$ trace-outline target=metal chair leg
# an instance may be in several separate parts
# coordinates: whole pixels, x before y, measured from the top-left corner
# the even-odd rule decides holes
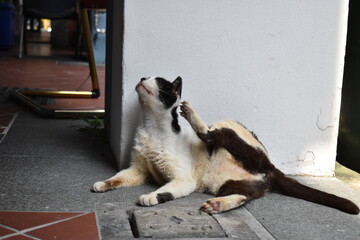
[[[23,56],[24,48],[23,50],[24,44],[24,39],[25,23],[25,16],[21,14],[20,19],[20,33],[19,50],[19,58],[21,59]]]
[[[54,97],[75,98],[98,98],[100,95],[100,89],[98,79],[96,66],[92,42],[89,22],[87,9],[81,9],[81,19],[83,26],[88,55],[88,60],[92,85],[92,91],[70,91],[48,90],[29,90],[17,91],[13,92],[13,96],[21,102],[27,106],[39,115],[43,117],[58,117],[62,118],[71,117],[76,117],[93,116],[104,117],[104,109],[96,110],[71,110],[51,109],[45,108],[36,103],[30,98],[27,96],[50,96]],[[25,18],[26,17],[22,16],[22,27],[20,43],[19,57],[21,58],[23,53],[23,40],[25,28]]]
[[[73,110],[69,109],[52,109],[46,108],[38,104],[32,100],[32,99],[25,95],[20,91],[16,91],[12,92],[12,94],[13,98],[14,97],[25,105],[38,115],[41,117],[48,118],[75,118],[94,117],[103,118],[104,116],[105,110],[103,109],[86,110],[78,109]]]

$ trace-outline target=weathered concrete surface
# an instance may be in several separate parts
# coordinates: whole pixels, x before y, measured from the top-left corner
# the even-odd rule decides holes
[[[219,224],[213,217],[194,208],[184,207],[170,207],[172,208],[160,209],[156,208],[150,209],[138,209],[133,212],[132,217],[132,222],[136,236],[147,238],[176,238],[180,236],[186,238],[203,238],[226,237],[225,233]]]
[[[234,238],[238,238],[246,240],[253,240],[257,239],[268,240],[276,240],[254,217],[246,208],[242,207],[235,210],[213,215],[213,216],[218,222],[224,230],[228,237]]]
[[[129,221],[129,214],[137,209],[148,210],[183,207],[198,209],[202,203],[213,196],[197,193],[156,206],[147,208],[137,206],[135,203],[140,195],[154,191],[156,186],[147,184],[141,186],[118,189],[104,193],[96,193],[90,192],[90,188],[95,181],[106,179],[117,172],[104,153],[103,143],[95,137],[76,129],[85,125],[80,121],[54,119],[50,121],[38,118],[30,114],[21,113],[8,133],[5,139],[0,145],[0,187],[2,191],[0,195],[0,211],[84,211],[88,212],[96,210],[100,229],[103,239],[134,239],[133,233]],[[360,235],[360,215],[349,215],[334,209],[301,200],[275,194],[268,194],[262,198],[257,199],[237,209],[221,214],[213,215],[228,237],[235,239],[282,239],[286,240],[301,239],[358,239]],[[300,177],[298,180],[309,186],[316,188],[348,198],[360,205],[360,192],[351,188],[346,184],[334,178],[322,178]],[[188,239],[181,236],[177,238]]]
[[[223,239],[235,239],[256,240],[260,239],[273,240],[272,236],[261,225],[245,208],[240,208],[236,210],[212,216],[199,211],[198,207],[194,207],[196,202],[195,198],[190,198],[187,204],[183,204],[175,206],[175,202],[171,202],[151,207],[141,207],[137,206],[132,203],[107,203],[97,205],[96,212],[99,222],[101,235],[103,239],[131,239],[137,237],[143,238],[164,239],[196,239],[200,238]],[[131,221],[132,227],[129,225]]]
[[[212,216],[217,222],[226,236],[222,237],[217,237],[217,239],[264,239],[268,240],[281,239],[297,239],[301,240],[308,239],[357,239],[360,234],[360,216],[347,214],[338,210],[316,204],[302,200],[275,194],[268,194],[264,197],[253,201],[240,208],[225,213],[217,214]],[[179,199],[155,206],[146,208],[137,206],[132,201],[113,204],[103,204],[105,208],[97,208],[106,210],[107,206],[111,206],[112,211],[107,211],[106,214],[113,214],[112,218],[101,218],[101,211],[97,211],[103,239],[117,239],[108,236],[118,236],[123,229],[127,229],[127,236],[130,236],[129,223],[128,219],[132,212],[138,211],[140,218],[143,211],[157,211],[162,212],[165,216],[168,209],[197,210],[202,202],[211,196],[204,194],[194,193],[187,197]],[[360,205],[360,193],[342,182],[334,178],[325,178],[297,177],[298,180],[309,186],[348,198]],[[171,236],[152,235],[156,238],[164,237],[168,239],[197,239],[198,235],[186,235],[178,233]],[[109,220],[114,219],[119,220],[119,218],[126,219],[119,224],[109,225]],[[150,223],[148,219],[141,223],[139,229]],[[126,197],[126,192],[133,190],[124,188],[124,194]],[[130,240],[133,236],[131,231]],[[114,235],[109,235],[110,231]],[[111,231],[107,230],[111,227]]]
[[[120,205],[115,203],[104,203],[106,204],[96,205],[96,213],[98,220],[101,234],[102,238],[107,240],[124,239],[129,239],[133,238],[133,234],[129,222],[127,211],[126,212],[127,207],[124,208],[124,204]]]
[[[303,240],[307,239],[311,240],[316,239],[326,240],[327,239],[347,239],[351,240],[355,239],[359,239],[360,233],[360,215],[353,215],[347,214],[335,209],[306,201],[276,194],[268,194],[264,197],[253,201],[245,206],[257,220],[277,239]],[[360,206],[360,192],[351,188],[346,184],[334,178],[298,177],[296,179],[309,186],[350,199]]]

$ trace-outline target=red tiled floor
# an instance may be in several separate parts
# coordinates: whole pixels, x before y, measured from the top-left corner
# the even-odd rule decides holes
[[[0,60],[0,69],[2,69],[2,76],[0,82],[0,86],[15,87],[19,87],[56,89],[58,86],[63,88],[58,90],[73,90],[81,85],[82,82],[87,78],[89,71],[88,66],[57,64],[57,61],[52,59],[12,59]],[[84,88],[91,87],[88,83]]]
[[[4,239],[8,240],[33,240],[33,238],[28,237],[21,235],[17,235],[12,237],[6,238]]]
[[[22,232],[18,232],[19,235],[15,235],[17,232],[4,228],[0,226],[0,238],[8,240],[19,240],[34,239],[30,237],[45,240],[49,239],[66,240],[100,240],[95,213],[81,213],[59,212],[56,213],[52,212],[0,212],[0,224],[14,229],[21,230]]]
[[[99,240],[99,234],[97,228],[96,219],[94,213],[91,213],[66,221],[52,225],[33,231],[26,233],[35,237],[46,240],[48,239],[67,240],[73,239],[80,240]]]
[[[8,229],[4,228],[0,226],[0,237],[11,234],[12,233],[13,233],[15,232]]]
[[[87,79],[89,75],[89,68],[87,64],[78,65],[76,64],[62,64],[58,61],[53,59],[34,59],[26,58],[24,59],[11,58],[7,59],[0,59],[0,70],[1,74],[0,79],[0,86],[14,88],[28,88],[77,91],[92,91],[91,79]],[[101,94],[99,98],[93,99],[65,98],[57,98],[55,104],[46,107],[54,109],[104,109],[105,77],[105,67],[103,66],[97,66],[97,70]]]
[[[48,223],[54,222],[83,214],[81,213],[74,213],[60,212],[56,213],[50,212],[0,212],[0,224],[19,230],[22,230],[41,225]]]
[[[21,88],[29,88],[59,90],[82,91],[88,91],[92,90],[91,81],[89,77],[89,67],[86,61],[84,61],[86,54],[81,54],[81,61],[78,56],[75,60],[74,55],[75,48],[71,46],[65,47],[54,46],[51,44],[51,34],[46,32],[27,32],[27,46],[28,54],[22,59],[18,59],[18,38],[11,49],[6,50],[0,49],[0,87]],[[105,65],[97,64],[97,71],[100,88],[100,97],[95,99],[63,98],[57,98],[54,104],[44,106],[45,108],[54,109],[104,109],[105,81]],[[19,103],[14,102],[13,104],[0,104],[0,111],[7,109],[7,111],[15,112],[30,111]]]
[[[9,113],[4,113],[0,112],[0,127],[4,126],[8,126],[12,119],[13,119],[14,115],[15,114]]]
[[[6,129],[10,127],[11,121],[14,119],[15,115],[14,113],[9,113],[1,112],[0,110],[0,133],[5,133]]]
[[[31,111],[23,105],[22,105],[19,103],[14,103],[12,104],[0,104],[0,112],[14,113],[21,112],[26,112]]]
[[[16,118],[17,114],[15,113],[11,113],[5,112],[0,110],[0,143],[2,142],[5,137],[7,133],[11,127]]]

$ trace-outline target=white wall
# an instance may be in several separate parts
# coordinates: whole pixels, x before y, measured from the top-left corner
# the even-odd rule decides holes
[[[269,0],[125,0],[125,19],[123,65],[123,89],[115,90],[123,94],[122,105],[121,148],[115,150],[120,167],[126,166],[133,139],[133,133],[139,118],[139,108],[134,87],[141,77],[154,75],[174,79],[180,75],[184,79],[183,98],[189,101],[208,124],[221,119],[237,119],[255,132],[268,149],[271,159],[276,166],[288,174],[333,175],[335,161],[345,47],[348,1],[344,0],[305,0],[299,1]],[[116,110],[113,103],[113,111],[121,111],[119,106]],[[114,147],[121,143],[113,143]]]

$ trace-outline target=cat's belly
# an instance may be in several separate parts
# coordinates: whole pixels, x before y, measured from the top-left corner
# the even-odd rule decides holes
[[[247,171],[233,158],[231,154],[224,149],[218,149],[216,153],[210,158],[210,164],[207,171],[206,171],[201,180],[201,184],[204,189],[201,190],[209,192],[216,195],[219,189],[226,181],[230,180],[234,180],[241,181],[239,180],[257,181],[263,179],[263,174],[253,174]]]

